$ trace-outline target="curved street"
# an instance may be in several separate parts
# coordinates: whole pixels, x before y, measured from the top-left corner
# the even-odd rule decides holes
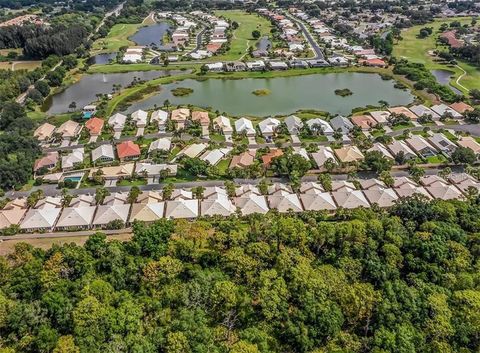
[[[296,18],[287,14],[286,13],[286,17],[297,24],[300,28],[308,42],[310,46],[314,52],[315,56],[313,59],[322,60],[326,59],[325,58],[324,54],[317,42],[308,29],[304,23]]]

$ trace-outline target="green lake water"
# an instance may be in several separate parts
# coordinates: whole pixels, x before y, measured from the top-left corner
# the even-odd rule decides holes
[[[380,100],[388,102],[391,106],[408,104],[414,100],[414,96],[408,91],[395,88],[393,80],[384,80],[377,74],[347,72],[343,73],[316,74],[288,77],[271,78],[229,79],[185,80],[162,86],[162,90],[156,95],[145,100],[132,104],[126,112],[130,113],[138,109],[153,109],[154,104],[160,107],[167,98],[172,105],[185,104],[191,104],[202,107],[211,107],[215,110],[237,116],[245,115],[262,116],[289,114],[302,109],[313,109],[338,114],[348,115],[355,108],[370,105],[377,105]],[[189,87],[195,91],[191,94],[183,97],[176,97],[172,95],[171,90],[177,87]],[[336,96],[334,90],[347,88],[354,93],[346,97]],[[266,96],[256,96],[251,92],[258,89],[268,89],[272,93]]]

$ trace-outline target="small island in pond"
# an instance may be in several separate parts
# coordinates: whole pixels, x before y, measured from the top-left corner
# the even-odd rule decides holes
[[[343,88],[345,89],[337,89],[333,92],[337,95],[344,97],[349,96],[353,94],[353,92],[347,88]]]
[[[253,91],[252,90],[252,95],[253,94],[257,96],[266,96],[271,94],[271,91],[268,89],[258,89]]]
[[[193,93],[194,90],[190,88],[180,87],[178,87],[171,90],[173,96],[186,96],[192,93]]]

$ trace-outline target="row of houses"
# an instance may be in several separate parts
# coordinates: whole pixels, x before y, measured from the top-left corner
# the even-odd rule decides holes
[[[468,174],[452,174],[447,180],[435,175],[422,177],[419,184],[406,177],[395,178],[393,186],[389,187],[379,180],[371,179],[358,181],[362,189],[357,189],[353,183],[348,181],[333,181],[331,190],[327,192],[321,184],[314,182],[302,183],[298,192],[294,192],[289,185],[281,184],[269,185],[267,195],[262,194],[256,185],[243,185],[236,188],[234,195],[229,195],[225,189],[220,187],[206,187],[201,195],[196,195],[190,190],[175,189],[167,200],[157,191],[142,192],[132,204],[127,193],[115,193],[106,197],[99,206],[93,195],[81,195],[72,199],[66,206],[61,197],[47,197],[38,201],[34,207],[28,209],[26,199],[17,199],[9,202],[0,212],[0,228],[7,228],[17,224],[23,232],[31,232],[61,230],[75,230],[97,228],[107,228],[116,220],[126,225],[135,221],[152,222],[162,218],[173,219],[191,219],[203,216],[229,216],[234,214],[247,215],[256,213],[265,214],[272,208],[280,212],[325,211],[333,212],[339,208],[351,209],[361,207],[370,207],[375,204],[381,207],[390,207],[400,198],[420,194],[429,199],[439,199],[443,200],[462,199],[468,195],[470,188],[479,189],[480,183]]]
[[[191,39],[191,34],[193,30],[198,24],[190,19],[181,14],[177,13],[169,12],[160,12],[156,14],[160,18],[170,19],[172,21],[176,24],[176,27],[171,34],[172,46],[177,49],[187,47]]]
[[[333,34],[334,31],[318,18],[311,17],[305,13],[295,8],[289,8],[290,13],[308,24],[319,40],[324,43],[335,49],[340,49],[352,55],[357,59],[359,64],[368,66],[379,67],[384,67],[388,66],[387,64],[380,56],[376,55],[375,50],[370,48],[365,48],[359,45],[350,45],[347,40],[347,39],[339,37]],[[336,54],[328,59],[331,65],[342,66],[349,64],[349,59],[342,55]]]
[[[208,37],[208,42],[205,47],[205,50],[211,55],[215,54],[228,40],[227,36],[227,32],[230,26],[228,22],[221,18],[212,14],[207,13],[200,11],[194,11],[190,14],[201,19],[208,24],[207,30],[204,36]]]
[[[288,51],[291,53],[296,53],[301,52],[305,50],[305,39],[302,34],[297,24],[293,22],[288,18],[284,15],[276,11],[273,11],[265,8],[256,9],[258,13],[270,19],[280,29],[281,33],[281,38],[287,43],[288,47]],[[267,56],[260,53],[258,56]]]

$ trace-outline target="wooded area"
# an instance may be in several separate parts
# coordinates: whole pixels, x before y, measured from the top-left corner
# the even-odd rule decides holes
[[[8,258],[0,258],[0,340],[0,352],[243,352],[477,352],[480,346],[479,234],[480,204],[478,197],[465,202],[426,201],[421,198],[404,199],[390,211],[358,209],[353,211],[340,210],[335,218],[319,213],[253,215],[243,220],[237,218],[200,220],[194,222],[161,220],[150,226],[135,224],[133,241],[123,243],[116,241],[107,242],[103,234],[92,235],[83,248],[72,244],[43,251],[21,243]]]

